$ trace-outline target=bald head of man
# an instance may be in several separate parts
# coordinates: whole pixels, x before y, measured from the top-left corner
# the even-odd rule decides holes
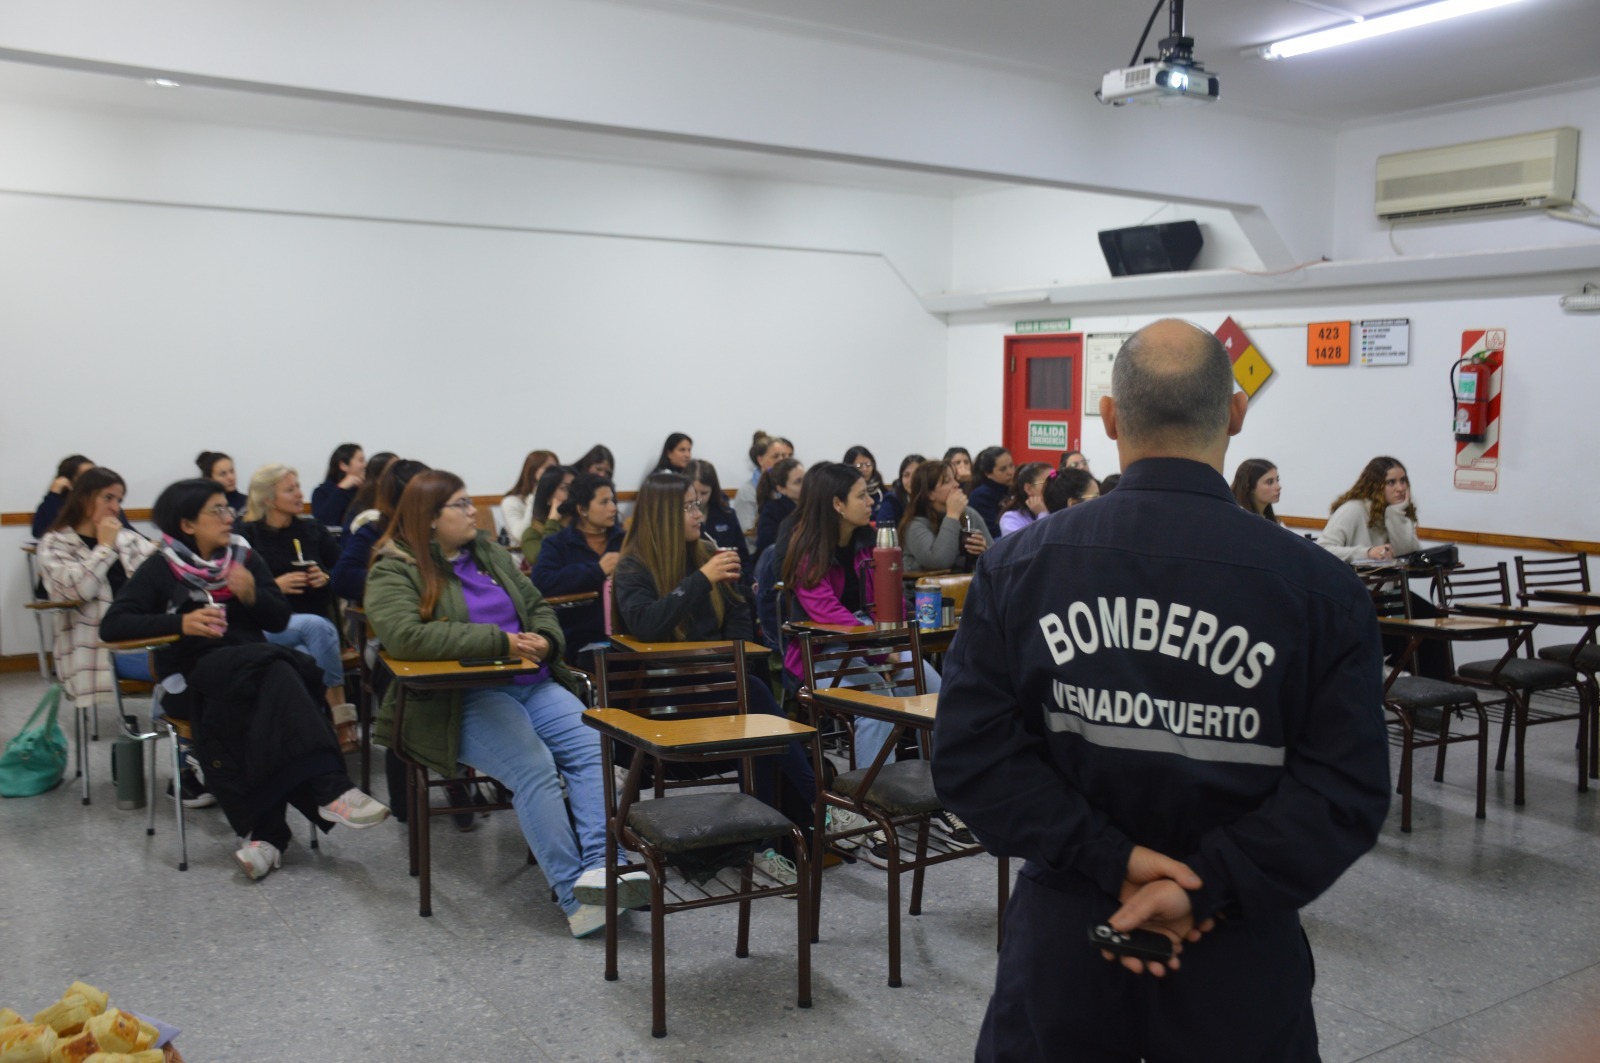
[[[1117,442],[1122,469],[1146,457],[1177,457],[1206,462],[1221,471],[1229,437],[1241,429],[1249,397],[1234,390],[1232,367],[1225,347],[1209,332],[1181,319],[1162,319],[1139,330],[1123,344],[1113,365],[1112,394],[1100,400],[1101,415],[1108,435]]]

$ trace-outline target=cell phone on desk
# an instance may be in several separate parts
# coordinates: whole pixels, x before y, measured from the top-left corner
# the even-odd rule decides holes
[[[511,666],[521,663],[522,658],[511,656],[496,657],[459,659],[457,663],[463,667]]]
[[[1136,930],[1126,934],[1117,931],[1108,924],[1098,924],[1089,927],[1088,936],[1091,944],[1114,955],[1131,957],[1147,962],[1170,962],[1173,957],[1173,943],[1168,937],[1154,931]]]

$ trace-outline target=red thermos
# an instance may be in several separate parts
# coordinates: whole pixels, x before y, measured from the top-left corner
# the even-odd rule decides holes
[[[873,552],[874,574],[874,599],[877,623],[880,628],[898,626],[905,622],[903,580],[903,553],[898,543],[897,529],[892,526],[879,527]]]

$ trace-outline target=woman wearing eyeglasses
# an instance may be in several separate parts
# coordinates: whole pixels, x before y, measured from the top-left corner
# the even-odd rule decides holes
[[[865,446],[857,445],[849,448],[844,455],[843,463],[853,467],[865,478],[869,500],[875,513],[884,496],[884,484],[878,470],[874,455]]]
[[[581,474],[573,480],[566,499],[557,512],[570,521],[561,531],[544,539],[532,572],[532,582],[543,595],[552,597],[601,591],[619,563],[624,532],[617,520],[617,505],[612,481],[592,474]],[[559,617],[566,636],[566,656],[569,663],[578,663],[580,654],[606,639],[603,610],[598,600],[562,609]]]
[[[1405,467],[1394,457],[1380,456],[1368,461],[1353,487],[1333,502],[1328,520],[1317,542],[1344,561],[1388,560],[1418,551],[1421,547],[1417,537],[1415,504],[1411,497],[1409,480]]]
[[[475,508],[461,479],[439,470],[418,473],[407,486],[388,532],[376,547],[364,597],[369,620],[389,655],[400,660],[452,660],[514,656],[539,668],[500,687],[409,692],[402,734],[392,732],[397,690],[392,685],[377,716],[375,736],[442,774],[453,775],[463,762],[509,787],[518,822],[577,938],[604,928],[606,831],[599,735],[583,724],[574,679],[561,660],[563,633],[555,613],[505,549],[477,528]],[[635,877],[622,883],[619,904],[636,908],[648,898]],[[560,791],[564,778],[573,821]]]
[[[153,660],[166,714],[192,723],[197,761],[233,829],[245,841],[234,857],[249,879],[260,879],[279,866],[291,836],[284,814],[291,803],[323,831],[336,822],[362,829],[386,820],[390,810],[355,787],[345,768],[338,741],[319,704],[321,674],[309,657],[266,642],[266,634],[283,630],[293,613],[262,558],[233,529],[234,516],[219,483],[195,478],[170,485],[156,501],[153,517],[162,534],[161,557],[140,566],[117,596],[101,624],[101,637],[110,642],[180,635],[178,641],[154,651]]]

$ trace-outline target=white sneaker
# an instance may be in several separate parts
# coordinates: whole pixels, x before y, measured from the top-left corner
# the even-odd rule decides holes
[[[797,869],[794,862],[778,853],[775,849],[769,848],[764,852],[756,855],[752,862],[755,869],[777,880],[784,885],[794,885],[797,881]]]
[[[580,904],[578,908],[567,917],[572,936],[580,939],[590,936],[604,929],[606,924],[606,912],[603,906]]]
[[[257,840],[244,841],[242,847],[236,851],[235,858],[249,879],[253,881],[259,880],[281,865],[281,851],[269,843]]]
[[[326,821],[343,824],[354,829],[362,829],[377,825],[389,817],[391,810],[359,789],[352,787],[332,802],[319,808],[320,815]]]
[[[640,908],[650,904],[649,874],[643,870],[619,874],[617,884],[618,909],[631,909]],[[573,895],[580,904],[603,907],[605,903],[605,882],[606,870],[603,866],[588,869],[574,882]]]
[[[831,805],[826,808],[825,819],[825,830],[829,834],[871,827],[871,822],[861,815],[851,810]],[[839,849],[855,849],[864,843],[865,836],[858,835],[832,842]]]

